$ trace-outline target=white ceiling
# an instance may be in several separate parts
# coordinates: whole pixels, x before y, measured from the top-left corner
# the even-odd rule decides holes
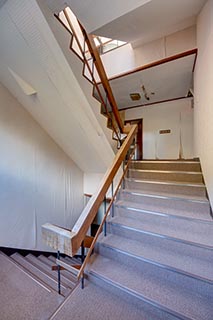
[[[2,7],[7,0],[0,0],[0,9]]]
[[[206,1],[207,0],[119,0],[65,0],[45,0],[51,8],[53,12],[61,10],[64,6],[69,5],[72,10],[84,26],[88,33],[92,33],[114,39],[121,40],[133,43],[135,46],[139,44],[148,42],[191,26],[196,23],[196,17],[202,8]]]
[[[58,12],[64,8],[65,6],[69,6],[74,13],[83,24],[87,31],[89,33],[102,26],[135,9],[141,6],[146,3],[150,2],[152,0],[114,0],[112,3],[112,0],[51,0],[45,0],[53,12]]]
[[[0,80],[18,100],[23,106],[37,121],[48,133],[53,139],[76,163],[84,172],[104,172],[113,159],[113,152],[99,124],[96,119],[86,98],[62,52],[37,4],[35,0],[8,0],[0,10]],[[14,74],[16,75],[34,89],[38,93],[33,95],[26,95],[19,84]],[[80,75],[82,70],[78,70]]]
[[[110,80],[110,84],[119,109],[123,109],[133,107],[155,103],[167,100],[186,97],[189,90],[192,86],[192,80],[193,74],[192,72],[195,59],[195,54],[194,54],[184,57],[140,71]],[[132,101],[130,97],[130,93],[140,93],[141,99],[137,101]],[[149,100],[146,99],[142,87],[144,85]],[[103,92],[103,87],[99,85],[100,90]],[[96,96],[98,98],[97,93]]]
[[[99,35],[132,43],[135,45],[149,42],[162,37],[163,36],[173,33],[191,26],[196,23],[196,17],[202,8],[206,0],[151,0],[151,1],[121,16],[107,24],[103,25],[103,26],[93,30],[93,33]]]

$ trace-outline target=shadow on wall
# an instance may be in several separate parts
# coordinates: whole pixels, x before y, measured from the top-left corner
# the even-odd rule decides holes
[[[41,225],[46,222],[51,222],[66,227],[71,228],[79,216],[83,208],[83,173],[77,166],[58,146],[17,101],[1,84],[0,86],[0,96],[1,100],[0,111],[0,144],[1,148],[0,169],[0,215],[1,219],[0,230],[0,236],[1,246],[31,249],[44,250],[48,249],[43,244],[41,240]]]

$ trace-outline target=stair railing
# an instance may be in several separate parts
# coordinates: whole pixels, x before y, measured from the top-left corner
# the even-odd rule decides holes
[[[93,240],[86,256],[83,260],[80,269],[77,269],[65,263],[58,258],[56,261],[59,273],[61,267],[66,269],[72,272],[78,280],[82,279],[82,288],[84,285],[84,271],[91,255],[98,237],[104,226],[104,233],[106,236],[106,220],[109,215],[110,211],[113,217],[114,205],[114,201],[120,188],[128,168],[130,161],[134,155],[135,147],[135,137],[137,130],[137,125],[133,125],[128,134],[120,149],[117,153],[112,164],[106,173],[99,187],[99,191],[91,197],[76,223],[71,231],[48,223],[42,226],[42,233],[45,243],[59,252],[64,253],[70,256],[74,256],[82,245],[89,229],[96,216],[97,213],[104,200],[106,200],[106,196],[110,191],[111,195],[111,200],[107,208],[105,201],[105,211],[103,219]],[[117,178],[118,174],[121,176],[116,188],[115,192],[113,191],[115,179]],[[128,161],[122,166],[122,165],[128,156]],[[121,166],[123,168],[123,172],[121,175]]]
[[[114,193],[112,193],[112,196],[109,204],[107,210],[105,210],[105,212],[103,219],[97,231],[85,258],[81,267],[78,273],[77,278],[79,281],[81,278],[82,284],[82,288],[84,288],[84,271],[89,261],[90,257],[93,252],[95,245],[97,241],[98,237],[103,230],[104,228],[104,236],[106,236],[107,235],[106,220],[109,216],[110,212],[112,217],[114,216],[114,202],[116,198],[118,192],[120,188],[128,169],[130,161],[131,161],[134,155],[136,147],[136,144],[135,144],[132,151],[131,152],[128,160],[123,169],[123,173],[121,177]],[[106,209],[106,203],[105,205],[105,209]],[[112,185],[113,187],[113,183],[112,181]],[[105,204],[105,200],[104,198],[104,202]]]
[[[58,19],[71,35],[71,39],[70,48],[80,59],[83,63],[83,76],[92,83],[99,97],[101,103],[104,108],[106,116],[111,119],[112,128],[115,133],[117,139],[121,145],[122,139],[122,134],[124,131],[124,126],[118,110],[118,108],[102,62],[97,48],[92,35],[87,34],[86,30],[83,27],[71,12],[70,8],[66,8],[62,11],[66,20],[66,24],[62,21],[58,15],[55,15],[57,19]],[[102,85],[106,96],[104,97],[100,89],[100,82]],[[108,109],[111,108],[111,111]]]

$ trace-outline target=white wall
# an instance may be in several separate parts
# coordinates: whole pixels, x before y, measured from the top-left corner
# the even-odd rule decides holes
[[[93,127],[96,127],[98,132],[100,133],[101,145],[104,146],[103,140],[107,139],[111,146],[113,150],[116,150],[116,144],[112,137],[112,130],[107,128],[107,121],[106,117],[100,114],[100,109],[101,105],[97,100],[92,97],[92,87],[91,83],[82,76],[82,72],[83,66],[82,61],[69,49],[70,39],[70,35],[53,15],[52,11],[48,8],[43,0],[36,0],[42,12],[62,51],[78,83],[82,90],[82,93],[86,99],[86,103],[82,104],[81,102],[81,107],[84,106],[84,113],[90,114],[91,122],[92,120]],[[110,159],[105,168],[107,168],[114,155],[111,149],[111,153],[108,147],[107,158]],[[98,170],[93,169],[92,172],[104,172],[104,170]],[[80,104],[77,109],[80,110]],[[98,146],[99,151],[101,146]],[[88,172],[90,170],[83,170]],[[88,106],[86,109],[86,104]],[[97,120],[99,122],[96,124]],[[101,152],[103,155],[103,150]],[[96,166],[97,169],[97,163]]]
[[[50,248],[43,245],[41,238],[41,225],[46,222],[54,223],[66,227],[71,228],[74,224],[82,210],[83,206],[83,173],[78,167],[58,146],[7,90],[0,83],[0,148],[1,152],[0,165],[0,246],[50,251]]]
[[[149,43],[138,46],[134,48],[129,44],[125,45],[121,47],[104,54],[101,57],[109,77],[131,70],[134,68],[177,54],[186,51],[196,48],[196,30],[195,26],[188,28],[172,34]]]
[[[143,155],[144,159],[178,159],[180,151],[183,158],[188,159],[194,157],[193,150],[193,110],[191,106],[191,99],[183,99],[170,102],[131,109],[126,110],[126,120],[143,119]],[[159,134],[159,130],[166,130],[171,129],[171,133],[167,134]]]
[[[197,33],[198,55],[195,72],[195,110],[194,108],[195,116],[195,150],[196,156],[200,157],[203,173],[211,203],[213,206],[213,91],[212,87],[213,83],[213,1],[209,0],[204,7],[198,18],[197,25]]]

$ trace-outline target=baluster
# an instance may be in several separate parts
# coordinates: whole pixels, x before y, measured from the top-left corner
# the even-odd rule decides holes
[[[107,229],[106,220],[104,223],[104,236],[108,235],[107,234]],[[106,214],[106,196],[105,194],[104,201],[104,214]]]
[[[81,260],[82,264],[83,264],[85,257],[85,251],[84,242],[82,242],[81,247]],[[81,279],[81,288],[84,289],[84,274],[83,272]]]
[[[112,179],[111,187],[112,199],[114,195],[114,188],[113,181]],[[113,201],[111,209],[111,216],[114,217],[114,201]]]
[[[60,269],[60,265],[58,265],[58,293],[61,294],[61,280]],[[57,251],[57,259],[60,260],[60,251]]]

